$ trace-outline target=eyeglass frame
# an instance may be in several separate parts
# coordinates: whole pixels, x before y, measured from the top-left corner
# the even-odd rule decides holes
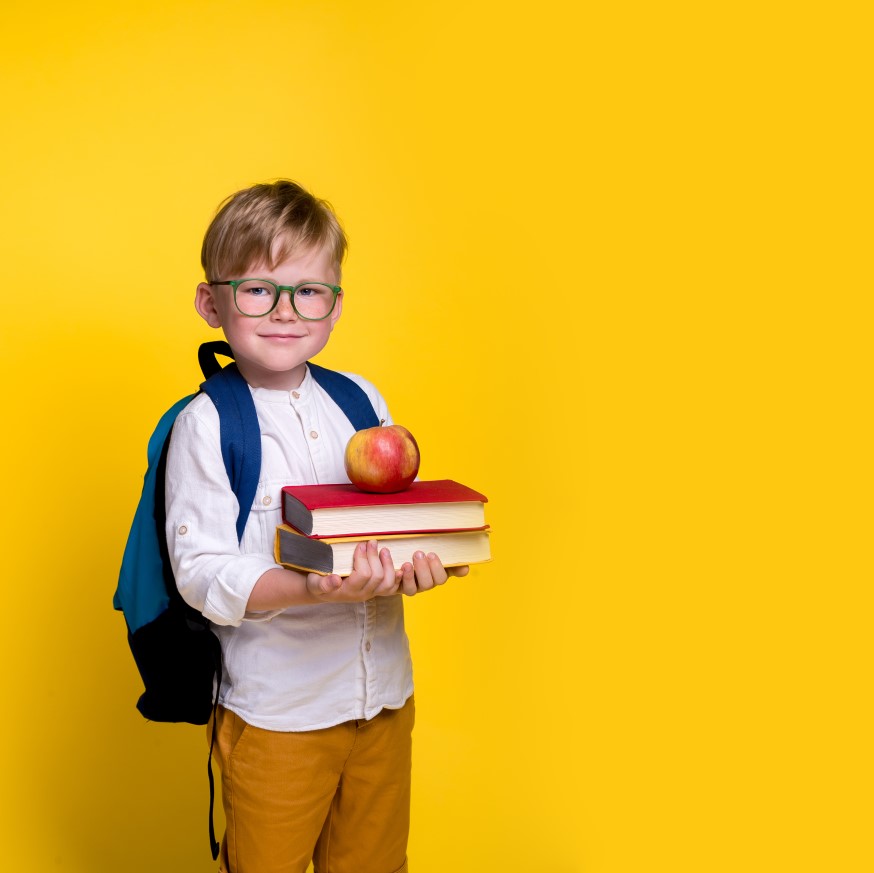
[[[293,310],[298,317],[307,321],[321,321],[329,317],[336,307],[337,298],[342,291],[342,287],[319,281],[313,280],[304,281],[293,286],[279,285],[271,280],[264,279],[257,277],[251,277],[240,280],[233,280],[209,282],[209,286],[218,285],[227,285],[232,287],[234,301],[237,311],[245,317],[254,318],[265,317],[274,311],[278,305],[283,291],[289,292],[289,300]],[[238,286],[248,281],[256,281],[271,285],[276,291],[273,304],[266,312],[256,315],[243,312],[237,302],[236,294]],[[312,318],[301,314],[297,309],[294,302],[294,295],[296,290],[307,285],[320,285],[331,289],[333,293],[332,306],[324,316],[317,318]]]

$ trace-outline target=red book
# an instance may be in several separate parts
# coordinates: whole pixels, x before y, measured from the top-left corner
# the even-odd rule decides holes
[[[487,498],[473,489],[451,480],[414,481],[406,490],[390,494],[367,493],[350,484],[287,486],[282,489],[282,515],[284,523],[313,538],[367,536],[377,534],[388,534],[468,530],[482,530],[486,528],[484,508]]]

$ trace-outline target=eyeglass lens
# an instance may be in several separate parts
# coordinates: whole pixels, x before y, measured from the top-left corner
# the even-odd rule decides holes
[[[333,309],[335,297],[332,287],[319,283],[309,283],[298,287],[294,291],[292,300],[294,310],[303,318],[316,320],[326,317]],[[236,305],[243,314],[253,316],[263,315],[269,312],[273,307],[279,292],[276,286],[265,280],[247,280],[238,285],[235,292]]]

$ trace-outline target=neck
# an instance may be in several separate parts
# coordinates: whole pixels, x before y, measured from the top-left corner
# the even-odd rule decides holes
[[[256,367],[246,362],[237,362],[238,369],[248,384],[254,388],[263,388],[273,390],[290,391],[300,386],[306,375],[306,363],[301,364],[289,371],[275,372]]]

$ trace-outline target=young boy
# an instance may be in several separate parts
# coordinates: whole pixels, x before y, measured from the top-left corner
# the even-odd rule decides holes
[[[406,849],[409,825],[411,732],[414,720],[413,685],[401,594],[411,595],[443,584],[449,575],[465,576],[467,568],[445,569],[436,555],[420,553],[396,572],[390,553],[372,542],[358,547],[349,577],[307,575],[280,567],[273,560],[273,538],[280,516],[280,490],[283,485],[345,482],[344,450],[353,426],[310,374],[306,362],[324,348],[343,309],[343,292],[338,283],[347,240],[331,208],[291,181],[279,181],[242,190],[225,201],[207,231],[201,256],[207,280],[196,287],[195,308],[211,327],[221,329],[252,392],[261,429],[262,467],[257,494],[241,542],[236,533],[237,504],[221,456],[218,413],[209,398],[201,394],[180,414],[174,426],[166,468],[167,544],[182,598],[209,618],[221,642],[224,664],[217,719],[217,744],[227,825],[219,866],[224,873],[304,873],[311,859],[317,873],[393,873],[407,870]],[[384,400],[368,381],[347,373],[366,392],[380,419],[392,423]]]

